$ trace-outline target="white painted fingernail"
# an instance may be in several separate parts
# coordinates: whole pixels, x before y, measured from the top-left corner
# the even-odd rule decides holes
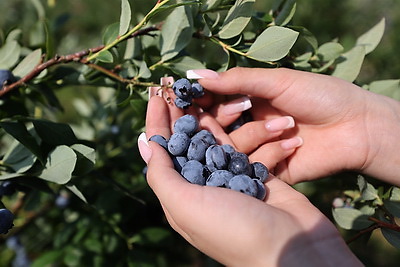
[[[252,106],[251,100],[246,96],[245,96],[238,99],[236,99],[230,102],[223,105],[222,110],[224,114],[229,115],[233,115],[242,112],[251,108]]]
[[[195,70],[188,70],[186,73],[186,77],[189,79],[200,79],[204,78],[211,79],[215,79],[219,77],[219,75],[217,72],[207,69],[197,69]]]
[[[300,137],[295,137],[293,138],[288,139],[284,140],[281,144],[281,147],[286,150],[290,150],[301,146],[303,143],[303,139]]]
[[[273,119],[267,122],[266,122],[265,126],[268,131],[273,132],[279,131],[287,129],[292,128],[295,126],[295,122],[293,118],[294,117],[288,116],[283,116],[285,117],[281,117]]]
[[[147,164],[150,159],[152,154],[152,151],[148,143],[148,142],[146,134],[144,132],[140,134],[138,138],[138,146],[140,154],[142,158]]]

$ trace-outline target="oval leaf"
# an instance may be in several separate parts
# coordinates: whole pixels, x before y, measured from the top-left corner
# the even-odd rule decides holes
[[[381,228],[381,231],[386,240],[392,245],[397,248],[400,248],[400,233],[396,231],[386,228]]]
[[[17,77],[23,77],[27,75],[29,73],[40,63],[42,55],[42,50],[40,49],[36,49],[29,54],[17,65],[13,71],[14,75]]]
[[[171,13],[167,18],[162,28],[161,35],[161,50],[162,60],[166,61],[174,57],[184,48],[185,48],[190,41],[192,37],[193,29],[193,21],[192,14],[190,10],[187,6],[182,6],[175,9]]]
[[[119,28],[119,34],[120,36],[124,34],[128,31],[130,25],[131,17],[131,10],[130,5],[128,0],[121,0],[121,12]]]
[[[369,216],[364,214],[360,211],[356,209],[350,208],[336,208],[332,211],[333,217],[340,227],[341,227],[348,230],[352,229],[353,230],[359,230],[364,229],[368,227],[374,223],[368,219]]]
[[[67,146],[63,145],[57,147],[51,152],[49,153],[45,167],[45,168],[39,176],[39,178],[60,184],[65,184],[71,179],[73,170],[75,169],[76,162],[77,160],[77,156],[73,150]]]
[[[325,61],[329,61],[337,58],[340,56],[344,49],[342,45],[338,43],[334,42],[327,42],[329,43],[322,44],[318,49],[317,54]]]
[[[262,32],[261,34],[252,45],[247,53],[248,56],[257,60],[262,61],[275,61],[280,59],[287,55],[291,48],[297,40],[299,33],[293,30],[284,27],[276,26],[271,26]]]
[[[232,38],[240,34],[245,28],[249,22],[251,18],[253,11],[253,7],[256,0],[237,0],[233,6],[230,9],[219,33],[219,37],[223,39],[227,39]]]
[[[108,63],[112,63],[113,61],[113,55],[107,50],[103,50],[105,51],[101,51],[98,56],[97,59],[102,62]]]
[[[362,64],[365,56],[365,46],[356,46],[350,50],[337,59],[338,62],[332,76],[340,78],[350,82],[353,82],[357,77],[361,69]]]
[[[356,45],[361,45],[365,47],[365,53],[367,54],[373,51],[377,46],[381,40],[383,36],[385,28],[385,19],[383,18],[382,17],[381,21],[368,31],[362,35],[357,39]]]
[[[0,68],[3,69],[8,69],[12,67],[17,63],[20,56],[21,50],[21,46],[15,40],[11,40],[11,41],[6,42],[4,46],[0,48]]]

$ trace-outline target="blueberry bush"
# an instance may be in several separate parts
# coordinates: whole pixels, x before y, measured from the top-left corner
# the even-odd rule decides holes
[[[149,87],[167,88],[159,80],[164,77],[184,78],[187,70],[201,68],[223,71],[236,66],[271,68],[285,67],[335,76],[357,84],[364,88],[400,100],[399,79],[394,78],[400,65],[393,56],[398,51],[384,43],[386,51],[392,51],[392,55],[380,50],[378,45],[385,36],[392,36],[397,22],[391,15],[398,7],[386,1],[379,6],[388,12],[389,17],[375,16],[360,23],[358,0],[345,3],[285,0],[264,1],[246,0],[145,0],[95,1],[18,0],[0,2],[0,6],[4,11],[0,22],[0,266],[134,266],[219,266],[189,245],[168,226],[158,202],[145,181],[145,166],[138,153],[137,138],[143,129]],[[354,252],[364,263],[389,266],[399,260],[400,234],[400,189],[357,173],[346,172],[318,181],[298,184],[295,188],[302,192],[336,224]],[[201,97],[202,92],[198,85],[189,85],[197,89],[189,94],[181,90],[177,105],[183,107],[190,104],[193,97]],[[214,146],[208,156],[213,164],[224,165],[228,162],[213,162],[213,155],[220,153],[223,146]],[[211,182],[217,184],[226,178],[220,169]],[[331,12],[337,16],[333,22],[323,15]],[[363,8],[362,12],[378,12],[373,2],[371,9]],[[155,135],[154,140],[167,146],[167,141]],[[261,166],[253,166],[260,174],[267,171]],[[392,70],[382,67],[383,62],[390,64]],[[178,154],[174,159],[178,167],[181,159]],[[190,157],[195,158],[200,153],[197,149]],[[206,134],[197,128],[197,134]]]

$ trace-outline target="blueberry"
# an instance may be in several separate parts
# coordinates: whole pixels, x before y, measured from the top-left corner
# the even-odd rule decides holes
[[[172,159],[174,166],[175,170],[180,173],[184,164],[188,161],[187,157],[183,156],[173,156]]]
[[[224,144],[222,145],[221,146],[221,147],[225,152],[227,154],[229,159],[230,159],[232,154],[236,152],[233,146],[228,144]]]
[[[204,94],[204,90],[202,86],[197,82],[193,82],[191,86],[192,86],[192,93],[194,98],[199,98],[203,96]]]
[[[260,181],[262,180],[257,179],[253,179],[253,180],[257,186],[257,193],[255,197],[258,199],[263,200],[264,200],[264,197],[265,199],[267,193],[266,188],[263,182]]]
[[[230,189],[240,192],[244,193],[250,196],[255,197],[257,196],[257,190],[258,188],[255,181],[253,179],[246,175],[242,174],[234,176],[230,179],[230,180],[228,185]]]
[[[204,161],[207,148],[209,147],[208,143],[203,139],[195,138],[196,139],[192,139],[188,148],[187,153],[187,158],[190,160]]]
[[[209,186],[223,187],[227,187],[231,178],[234,176],[232,173],[226,170],[216,170],[210,174],[206,181],[206,185]]]
[[[187,134],[183,133],[174,133],[170,138],[168,142],[168,150],[172,155],[176,156],[180,155],[184,155],[186,152],[191,140],[189,136]]]
[[[4,196],[8,196],[12,195],[16,192],[16,188],[15,183],[14,183],[11,181],[5,180],[7,181],[0,182],[0,197]]]
[[[185,78],[180,78],[182,79],[179,79],[174,83],[172,87],[173,91],[177,97],[183,100],[189,100],[189,97],[191,100],[192,94],[192,86],[189,80]]]
[[[192,138],[193,139],[198,138],[203,139],[210,145],[212,145],[217,144],[216,140],[213,134],[210,132],[204,129],[196,133]]]
[[[269,171],[268,169],[263,163],[259,162],[255,162],[251,164],[252,170],[252,174],[251,176],[258,179],[263,183],[268,179],[269,175]]]
[[[190,160],[183,165],[181,173],[184,178],[192,184],[205,185],[206,177],[210,176],[209,175],[209,172],[207,168],[205,168],[205,166],[199,162],[195,160]]]
[[[234,152],[231,156],[228,167],[228,170],[235,174],[244,174],[250,176],[251,176],[252,172],[251,166],[249,162],[248,156],[246,154],[239,152]]]
[[[13,226],[14,215],[7,209],[0,209],[0,234],[6,234]]]
[[[186,114],[175,121],[173,129],[174,133],[185,133],[190,136],[191,136],[198,130],[199,124],[199,123],[196,117],[192,115],[188,114]]]
[[[152,141],[157,143],[162,147],[167,150],[168,150],[168,142],[165,137],[164,137],[160,135],[154,135],[150,137],[149,141]]]
[[[174,102],[176,106],[177,107],[182,109],[186,109],[192,105],[191,99],[190,101],[181,99],[182,98],[177,97],[174,101]]]
[[[218,169],[223,169],[227,168],[228,164],[228,159],[227,155],[221,146],[217,145],[211,145],[206,151],[206,164],[210,166],[213,166]]]
[[[5,84],[9,84],[15,82],[16,80],[15,76],[13,75],[11,71],[2,69],[4,70],[0,70],[0,88],[2,88]]]

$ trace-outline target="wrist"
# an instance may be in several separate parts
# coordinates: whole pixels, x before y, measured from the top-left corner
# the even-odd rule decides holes
[[[367,133],[369,137],[367,158],[364,165],[361,169],[362,172],[392,184],[400,185],[400,180],[399,176],[400,170],[400,158],[398,154],[400,150],[400,102],[384,96],[375,96],[374,100],[378,100],[379,105],[374,105],[375,108],[372,108],[366,121],[367,127]]]

